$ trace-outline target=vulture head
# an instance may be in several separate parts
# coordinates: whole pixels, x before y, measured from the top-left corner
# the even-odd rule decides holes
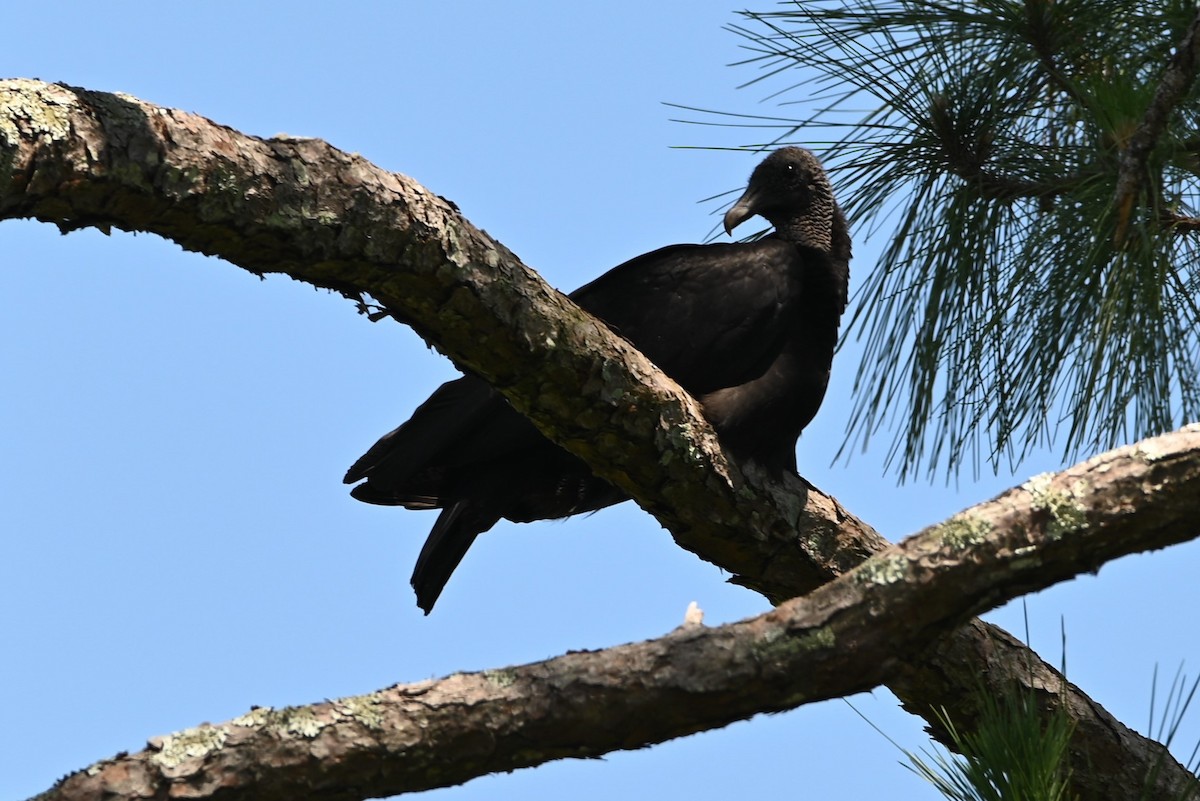
[[[774,151],[755,168],[744,193],[727,212],[724,218],[724,227],[728,235],[738,225],[756,214],[769,221],[780,236],[801,245],[828,253],[832,247],[832,231],[836,207],[828,177],[815,156],[806,149],[790,146]]]

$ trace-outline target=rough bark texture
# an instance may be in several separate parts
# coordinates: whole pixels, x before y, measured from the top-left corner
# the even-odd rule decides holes
[[[361,799],[460,783],[481,774],[527,766],[562,757],[597,756],[612,750],[636,748],[768,712],[869,689],[893,675],[938,636],[977,612],[1090,569],[1126,553],[1162,547],[1200,535],[1200,430],[1199,426],[1101,456],[1055,476],[1045,475],[941,523],[872,558],[845,576],[757,618],[716,628],[687,625],[661,639],[594,652],[576,653],[534,664],[393,687],[369,695],[284,710],[258,709],[220,726],[207,725],[153,741],[145,751],[104,762],[66,778],[43,798],[67,801],[113,797],[245,799]],[[1120,752],[1092,755],[1092,769],[1112,758],[1118,771],[1126,760]],[[1056,677],[1044,691],[1059,694],[1064,683]],[[1127,789],[1136,792],[1142,776],[1130,775]]]
[[[461,365],[490,380],[546,432],[629,493],[671,531],[679,544],[732,572],[737,580],[777,602],[811,590],[886,547],[884,539],[828,497],[796,480],[777,484],[729,465],[692,400],[636,352],[523,267],[511,253],[462,218],[451,204],[414,183],[315,140],[252,138],[188,113],[158,108],[133,98],[29,81],[0,82],[0,218],[34,217],[68,229],[91,225],[155,232],[190,249],[221,257],[255,273],[282,272],[312,284],[335,289],[361,302],[367,293]],[[1031,664],[1038,666],[1031,684],[1057,687],[1054,671],[998,629],[973,621],[941,642],[934,657],[896,670],[887,682],[914,712],[933,722],[932,708],[945,706],[955,718],[970,717],[969,692],[982,679],[997,692],[1009,690],[1007,675],[1028,678]],[[1083,797],[1117,798],[1157,760],[1160,748],[1122,726],[1075,688],[1065,698],[1077,726],[1076,755],[1092,755],[1087,773],[1075,773]],[[1170,786],[1182,786],[1188,774],[1172,759],[1161,774]],[[1053,499],[1046,515],[1063,505]]]

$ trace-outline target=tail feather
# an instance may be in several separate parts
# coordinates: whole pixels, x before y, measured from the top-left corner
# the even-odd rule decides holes
[[[411,477],[431,465],[452,463],[464,453],[473,455],[479,451],[479,445],[470,434],[495,405],[502,407],[507,404],[482,380],[473,376],[465,376],[444,384],[416,409],[409,420],[381,438],[348,469],[343,481],[352,484],[369,477],[388,487],[402,487]],[[524,420],[514,413],[518,421]]]
[[[412,491],[401,494],[393,491],[386,491],[368,481],[351,488],[350,495],[357,500],[370,504],[390,506],[401,506],[413,510],[426,510],[444,507],[444,505],[439,496],[435,493]]]
[[[416,593],[418,605],[428,616],[449,579],[479,534],[490,529],[501,517],[473,507],[469,500],[458,500],[441,512],[418,557],[411,580],[411,584]]]

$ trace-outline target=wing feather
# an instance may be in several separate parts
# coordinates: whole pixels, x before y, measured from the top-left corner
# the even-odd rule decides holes
[[[724,387],[739,385],[764,371],[776,354],[786,333],[787,313],[801,290],[802,278],[797,247],[779,239],[769,238],[751,243],[671,246],[640,256],[617,267],[571,294],[572,299],[628,340],[696,397]]]

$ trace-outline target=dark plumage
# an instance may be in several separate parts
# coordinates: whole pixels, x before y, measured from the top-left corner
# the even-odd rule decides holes
[[[789,147],[773,152],[753,171],[747,190],[724,217],[726,232],[757,213],[775,226],[773,234],[751,243],[670,246],[632,259],[571,294],[573,300],[630,341],[701,403],[725,449],[738,459],[753,460],[772,471],[795,470],[795,442],[818,408],[826,390],[840,316],[846,304],[850,242],[845,222],[820,163],[807,150]],[[549,441],[482,380],[470,375],[444,384],[401,426],[384,437],[348,470],[346,484],[366,480],[353,488],[352,495],[363,502],[442,510],[418,559],[411,581],[420,606],[427,614],[475,538],[504,517],[518,523],[591,511],[625,500],[627,495],[593,474],[583,462]]]

